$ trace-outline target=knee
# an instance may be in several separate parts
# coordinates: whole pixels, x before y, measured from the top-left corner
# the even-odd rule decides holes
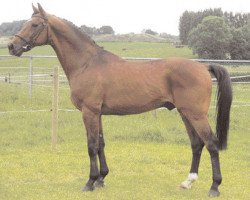
[[[105,147],[105,143],[103,138],[100,138],[99,145],[100,148],[104,148]]]
[[[218,140],[214,135],[209,141],[206,146],[208,151],[209,151],[210,154],[218,154],[219,149],[218,146]]]
[[[91,144],[88,144],[88,152],[90,157],[92,157],[96,155],[97,155],[98,151],[98,146],[93,143],[89,143]]]
[[[191,144],[192,150],[193,153],[196,154],[201,154],[202,150],[204,146],[204,143],[202,142],[195,142]]]

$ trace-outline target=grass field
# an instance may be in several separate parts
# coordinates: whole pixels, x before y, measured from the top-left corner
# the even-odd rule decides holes
[[[153,57],[160,58],[175,57],[179,57],[196,58],[196,56],[192,54],[192,50],[186,47],[182,48],[175,48],[175,46],[171,44],[167,43],[163,43],[143,42],[98,42],[98,45],[103,47],[107,50],[112,52],[120,56],[127,57],[148,57],[152,58]],[[36,48],[31,51],[24,54],[25,55],[55,55],[52,48],[47,46],[42,47]],[[0,50],[0,55],[4,55],[8,54],[8,50],[5,48],[1,49]]]
[[[199,176],[199,180],[194,184],[192,190],[183,190],[179,188],[179,183],[186,178],[190,167],[191,157],[191,150],[188,138],[178,113],[174,111],[158,110],[156,117],[150,112],[138,115],[120,117],[116,116],[103,116],[103,123],[106,142],[106,153],[110,171],[106,181],[106,187],[89,193],[82,193],[80,189],[88,179],[89,171],[89,160],[86,145],[86,138],[80,112],[59,112],[59,139],[56,152],[51,150],[51,115],[49,111],[51,107],[52,86],[44,87],[34,86],[32,99],[27,98],[27,85],[20,85],[0,83],[0,159],[0,199],[25,199],[35,200],[46,199],[89,199],[104,200],[117,199],[121,200],[140,199],[208,199],[207,193],[211,184],[211,169],[210,158],[205,148],[202,156]],[[249,122],[250,110],[250,88],[249,84],[241,85],[236,84],[234,88],[234,101],[232,111],[229,144],[228,150],[220,153],[223,181],[220,189],[221,193],[220,199],[250,199],[249,189],[250,185],[249,179],[250,157],[250,126]],[[133,44],[118,45],[113,43],[106,44],[105,48],[110,49],[122,56],[145,57],[166,57],[157,55],[156,49],[152,50],[151,54],[140,55],[135,45],[128,55],[128,50],[124,52],[121,47],[132,48]],[[61,86],[59,108],[64,109],[72,109],[73,107],[69,99],[69,89],[65,86]],[[12,61],[0,61],[0,66],[6,66],[11,63],[11,66],[20,65],[26,60],[19,59]],[[48,110],[48,112],[8,113],[1,113],[5,111],[33,110]],[[209,117],[214,130],[214,102],[212,102]],[[41,54],[48,54],[49,49],[43,47],[30,53]],[[46,65],[45,61],[39,59],[33,63],[40,67]],[[57,61],[48,60],[49,66],[55,66]]]

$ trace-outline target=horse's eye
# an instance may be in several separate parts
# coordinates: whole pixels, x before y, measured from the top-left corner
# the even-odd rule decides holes
[[[34,28],[38,26],[38,24],[32,24],[32,28],[33,26]]]

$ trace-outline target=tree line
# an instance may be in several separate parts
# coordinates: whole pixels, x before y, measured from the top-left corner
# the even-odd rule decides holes
[[[83,26],[80,26],[80,29],[91,37],[96,35],[109,34],[115,34],[115,32],[111,26],[103,26],[99,28],[93,27],[89,27],[85,25],[81,25]]]
[[[12,36],[16,34],[21,28],[22,26],[26,21],[27,20],[19,20],[21,21],[5,22],[0,25],[0,36]]]
[[[1,24],[0,27],[0,36],[12,36],[16,34],[21,28],[22,26],[26,21],[27,20],[19,20],[21,21],[6,22]],[[82,25],[81,27],[80,25],[80,29],[86,33],[90,36],[105,34],[114,34],[115,32],[111,26],[103,26],[99,28],[84,26],[86,25]]]
[[[113,28],[110,26],[102,26],[99,28],[83,25],[79,27],[79,29],[91,37],[95,37],[96,36],[109,34],[110,35],[114,35],[115,37],[115,32]],[[0,24],[0,37],[3,36],[12,36],[16,34],[21,28],[24,22],[25,24],[26,20],[22,20],[20,21],[8,22]],[[172,34],[162,33],[157,33],[157,32],[150,29],[144,29],[140,32],[143,34],[145,34],[157,36],[162,40],[164,39],[166,41],[173,43],[179,43],[179,39],[178,36],[170,35]],[[133,35],[137,35],[133,33],[128,33]],[[125,34],[123,35],[127,35],[129,34]]]
[[[232,59],[250,59],[250,13],[240,13],[224,12],[219,8],[217,9],[208,9],[203,11],[195,12],[185,11],[180,18],[179,25],[180,37],[181,43],[187,45],[192,48],[193,52],[197,54],[200,58],[221,59],[231,58]]]
[[[22,21],[6,22],[1,24],[0,27],[0,36],[12,36],[16,34],[21,28],[24,22],[25,24],[26,20],[20,20]],[[105,34],[115,34],[115,33],[114,29],[110,26],[101,26],[100,28],[85,26],[87,25],[83,25],[79,27],[80,29],[81,30],[90,36],[90,37]],[[153,35],[159,35],[163,37],[168,37],[170,38],[175,36],[166,33],[162,33],[160,34],[150,29],[144,29],[143,28],[142,33]]]

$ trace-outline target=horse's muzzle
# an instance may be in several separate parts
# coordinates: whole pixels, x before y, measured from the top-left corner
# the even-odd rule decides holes
[[[24,51],[29,51],[23,48],[25,47],[18,45],[16,45],[12,43],[9,43],[8,45],[9,53],[12,55],[20,57]]]

